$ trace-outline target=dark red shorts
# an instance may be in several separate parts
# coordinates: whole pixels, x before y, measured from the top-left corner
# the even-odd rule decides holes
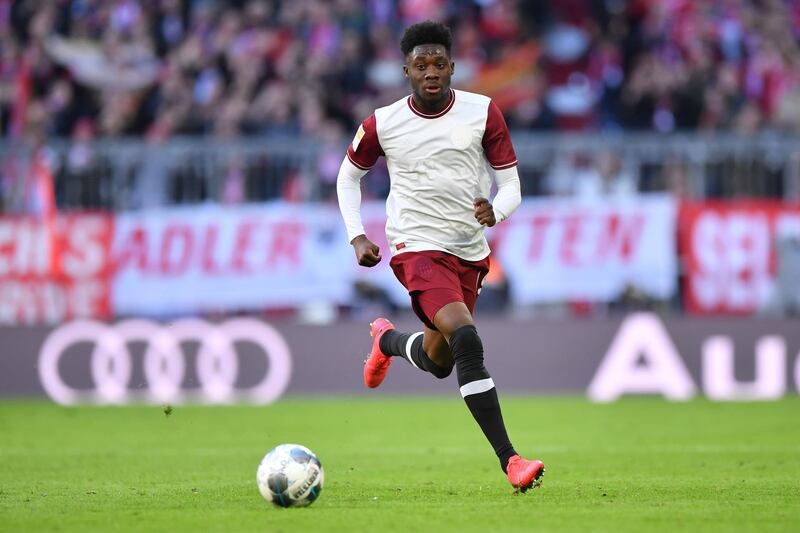
[[[437,330],[432,321],[437,312],[446,304],[458,301],[463,302],[472,314],[483,279],[489,271],[489,257],[479,261],[468,261],[448,253],[437,251],[402,252],[391,259],[390,264],[397,278],[409,292],[414,312],[427,327]]]

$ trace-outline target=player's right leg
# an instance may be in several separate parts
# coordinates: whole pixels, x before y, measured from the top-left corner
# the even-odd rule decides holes
[[[380,317],[370,323],[370,334],[372,338],[372,346],[367,358],[364,362],[364,368],[363,372],[365,385],[370,388],[378,387],[382,382],[387,374],[392,361],[391,354],[385,353],[381,348],[381,342],[387,333],[392,333],[395,329],[394,325],[386,318]]]
[[[439,378],[447,377],[452,371],[455,364],[451,350],[446,338],[437,330],[425,326],[422,347],[422,351],[434,365],[444,371],[444,375],[438,375],[434,373]]]
[[[439,252],[406,252],[394,256],[389,263],[398,280],[409,292],[412,309],[416,315],[425,326],[423,331],[405,333],[396,331],[393,324],[384,318],[379,318],[371,323],[372,347],[364,368],[364,382],[370,389],[379,386],[385,378],[393,357],[401,357],[417,368],[442,379],[450,375],[454,365],[449,345],[425,312],[419,300],[421,293],[433,287],[459,287],[459,280],[453,269],[434,267],[446,254]],[[435,269],[437,276],[431,276]]]
[[[388,372],[393,357],[402,357],[416,368],[429,373],[440,379],[449,376],[453,368],[453,361],[449,346],[443,336],[437,331],[425,326],[424,331],[408,333],[398,332],[390,321],[384,318],[378,318],[370,324],[373,341],[371,350],[364,367],[364,380],[367,387],[374,388],[380,385]]]
[[[450,375],[454,365],[449,346],[446,340],[438,331],[425,326],[423,332],[403,333],[396,330],[387,331],[381,339],[380,346],[383,353],[392,356],[399,356],[406,360],[416,368],[432,374],[440,380]]]

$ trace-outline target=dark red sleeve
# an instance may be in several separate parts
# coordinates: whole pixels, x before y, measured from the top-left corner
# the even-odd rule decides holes
[[[485,130],[482,142],[483,148],[487,159],[493,168],[497,170],[514,167],[517,163],[517,158],[511,140],[508,128],[501,111],[493,101],[490,101],[488,108],[486,124]]]
[[[385,155],[377,137],[375,114],[373,114],[362,122],[356,134],[347,151],[347,156],[352,163],[363,170],[369,170],[375,163],[379,156]]]

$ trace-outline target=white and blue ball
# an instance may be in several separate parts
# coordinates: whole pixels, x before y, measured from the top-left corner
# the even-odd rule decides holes
[[[322,466],[316,455],[306,447],[296,444],[282,444],[269,451],[262,460],[257,469],[257,484],[260,492],[266,500],[280,507],[308,506],[318,498],[323,487],[324,475]]]

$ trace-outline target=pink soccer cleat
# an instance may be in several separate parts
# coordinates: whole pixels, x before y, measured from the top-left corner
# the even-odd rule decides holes
[[[382,383],[387,373],[392,361],[392,357],[385,355],[380,348],[380,339],[385,332],[396,328],[390,321],[384,318],[376,318],[370,325],[371,329],[370,334],[373,339],[371,351],[364,365],[364,381],[366,386],[370,388],[376,388]]]
[[[530,489],[540,486],[542,482],[541,478],[544,474],[545,470],[543,461],[537,460],[529,461],[517,455],[513,455],[509,460],[507,466],[507,478],[517,492],[525,492]]]

